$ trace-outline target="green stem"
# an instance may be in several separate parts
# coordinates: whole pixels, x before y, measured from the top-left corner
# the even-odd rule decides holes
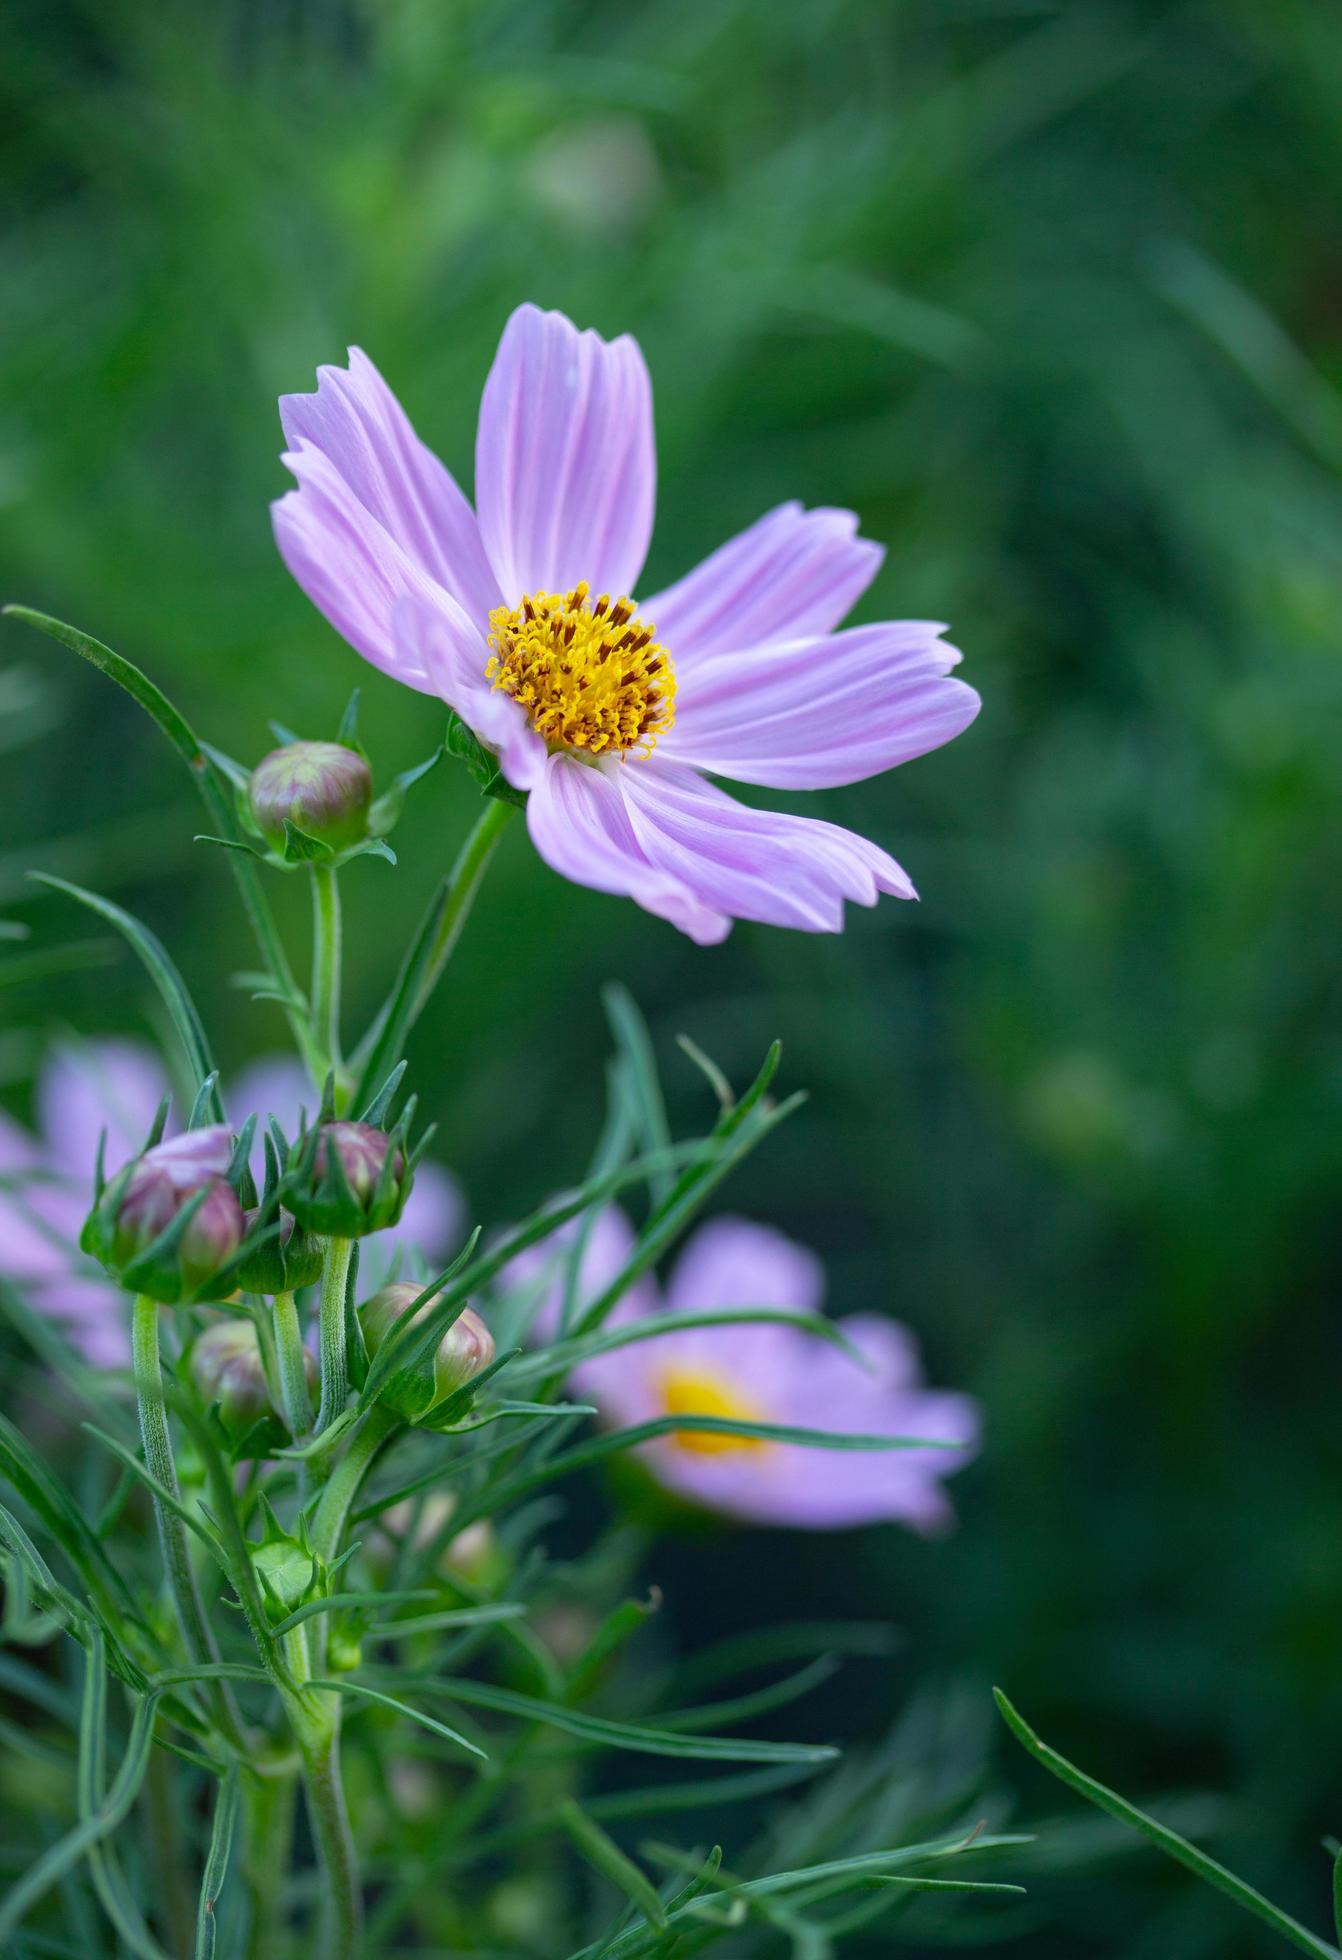
[[[339,1070],[341,1059],[339,1026],[342,952],[342,927],[337,872],[331,865],[314,863],[311,867],[313,899],[313,967],[311,1006],[314,1035],[327,1067]]]
[[[491,797],[458,855],[447,880],[447,894],[435,932],[429,963],[411,1008],[410,1026],[416,1021],[431,996],[449,960],[466,921],[477,889],[503,831],[516,812],[518,805]]]
[[[166,1413],[159,1347],[159,1305],[144,1294],[134,1300],[132,1319],[132,1362],[146,1466],[159,1484],[180,1502],[180,1491]],[[200,1598],[182,1521],[154,1495],[153,1501],[162,1556],[187,1657],[199,1665],[220,1659]],[[244,1754],[246,1749],[239,1712],[226,1682],[214,1681],[206,1684],[217,1722],[232,1746]]]
[[[362,1901],[353,1841],[343,1790],[340,1765],[338,1711],[334,1711],[330,1731],[302,1745],[305,1790],[312,1827],[325,1870],[327,1884],[323,1894],[323,1937],[318,1949],[326,1960],[356,1960],[361,1945]]]
[[[194,1940],[195,1920],[194,1903],[187,1890],[183,1862],[179,1809],[172,1785],[167,1751],[154,1745],[150,1751],[145,1783],[145,1789],[156,1896],[161,1903],[164,1936],[170,1952],[184,1954],[190,1951]]]
[[[272,1960],[281,1949],[284,1927],[284,1889],[289,1863],[297,1782],[297,1763],[291,1758],[274,1766],[243,1772],[242,1867],[251,1897],[251,1916],[246,1948],[247,1960]]]
[[[405,1038],[428,1002],[455,947],[494,849],[518,805],[495,798],[486,798],[485,806],[451,869],[438,887],[407,953],[390,998],[359,1045],[354,1061],[360,1070],[358,1101],[367,1100],[402,1057]]]
[[[362,1482],[377,1456],[400,1424],[399,1418],[380,1404],[375,1404],[353,1436],[348,1448],[333,1472],[317,1505],[310,1530],[310,1541],[313,1551],[328,1563],[337,1556],[350,1508]]]
[[[294,1443],[300,1442],[311,1430],[313,1418],[302,1335],[294,1292],[286,1291],[274,1295],[274,1328],[282,1413]]]
[[[345,1408],[348,1390],[346,1323],[346,1295],[353,1240],[332,1237],[327,1242],[319,1309],[319,1335],[321,1390],[316,1429],[319,1433],[328,1427]]]

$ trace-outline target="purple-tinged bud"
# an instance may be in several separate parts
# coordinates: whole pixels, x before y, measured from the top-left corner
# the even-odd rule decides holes
[[[467,1306],[446,1329],[431,1356],[417,1365],[394,1370],[379,1392],[379,1399],[408,1422],[420,1421],[490,1365],[496,1352],[493,1336],[479,1315]],[[376,1354],[398,1320],[425,1289],[409,1282],[396,1282],[380,1290],[360,1307],[360,1316],[365,1344],[371,1357]],[[416,1312],[407,1326],[412,1329],[432,1312],[435,1303],[432,1299]]]
[[[267,755],[252,773],[249,788],[250,809],[261,833],[273,847],[282,851],[286,844],[286,822],[333,852],[344,851],[363,841],[368,833],[368,815],[372,797],[372,780],[368,765],[360,754],[337,743],[302,740],[280,748]]]
[[[244,1234],[243,1212],[237,1194],[225,1178],[233,1156],[233,1138],[226,1125],[186,1133],[151,1148],[111,1185],[86,1225],[83,1244],[126,1277],[127,1283],[167,1303],[198,1295],[236,1255]],[[146,1261],[151,1249],[187,1213],[178,1235],[158,1254]]]
[[[359,1238],[398,1221],[413,1180],[405,1151],[388,1133],[368,1123],[343,1119],[322,1124],[313,1140],[299,1139],[293,1169],[283,1188],[284,1200],[300,1224],[309,1231],[331,1237]]]
[[[192,1347],[189,1366],[193,1381],[206,1404],[217,1403],[225,1433],[238,1442],[265,1417],[279,1418],[270,1394],[256,1328],[249,1319],[217,1323],[202,1334]],[[314,1359],[305,1352],[304,1361],[310,1384],[315,1384],[317,1372]]]
[[[350,1120],[340,1120],[325,1125],[319,1137],[315,1161],[316,1174],[319,1179],[325,1174],[332,1150],[338,1155],[345,1179],[354,1195],[363,1201],[369,1199],[375,1191],[387,1159],[389,1139],[386,1133],[366,1123]],[[393,1163],[392,1177],[397,1178],[403,1173],[404,1155],[397,1149]]]

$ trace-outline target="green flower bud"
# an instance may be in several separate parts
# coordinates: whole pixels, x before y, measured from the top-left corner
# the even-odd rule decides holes
[[[360,1238],[397,1222],[412,1184],[412,1174],[405,1150],[392,1136],[370,1124],[349,1119],[324,1123],[297,1145],[291,1172],[284,1185],[284,1198],[300,1226],[327,1237]]]
[[[226,1125],[216,1125],[158,1143],[127,1167],[102,1194],[83,1231],[81,1243],[129,1286],[164,1303],[225,1297],[238,1286],[235,1273],[223,1273],[240,1249],[245,1229],[241,1202],[226,1177],[234,1156],[234,1141]]]
[[[298,1226],[290,1211],[278,1209],[278,1237],[268,1238],[242,1259],[236,1270],[237,1286],[247,1291],[269,1294],[294,1291],[315,1283],[320,1277],[323,1265],[323,1252],[320,1242]],[[274,1220],[274,1211],[265,1206],[245,1212],[245,1228],[249,1238]]]
[[[191,1351],[189,1366],[191,1377],[206,1404],[218,1403],[220,1419],[230,1440],[240,1441],[264,1418],[273,1418],[272,1434],[275,1440],[284,1432],[281,1417],[272,1402],[255,1325],[250,1320],[234,1320],[213,1325],[197,1339]],[[315,1386],[318,1371],[313,1356],[304,1352],[304,1365],[310,1386]],[[270,1436],[260,1436],[257,1453],[263,1453]]]
[[[253,1549],[252,1558],[270,1617],[276,1624],[318,1592],[319,1567],[314,1555],[295,1538],[267,1539]]]
[[[408,1422],[421,1421],[492,1362],[495,1352],[494,1338],[480,1316],[468,1306],[443,1333],[435,1351],[423,1362],[394,1371],[380,1389],[379,1400]],[[411,1282],[396,1282],[380,1290],[359,1308],[365,1344],[370,1356],[375,1355],[399,1318],[424,1290]],[[413,1327],[433,1309],[432,1299],[417,1311],[408,1326]]]
[[[283,851],[286,843],[286,822],[335,853],[352,848],[366,838],[373,785],[368,765],[360,754],[338,743],[300,740],[267,754],[252,774],[248,791],[251,811],[260,832],[275,849]]]

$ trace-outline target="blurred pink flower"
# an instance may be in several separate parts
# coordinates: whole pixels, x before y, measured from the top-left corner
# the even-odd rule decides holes
[[[94,1365],[116,1367],[129,1362],[129,1330],[125,1297],[78,1248],[79,1235],[91,1202],[99,1132],[108,1129],[107,1164],[114,1169],[142,1147],[159,1102],[163,1080],[150,1052],[131,1042],[108,1040],[76,1049],[58,1049],[48,1057],[37,1086],[38,1137],[0,1113],[0,1173],[13,1182],[0,1193],[0,1275],[16,1284],[29,1305],[59,1322],[76,1348]]]
[[[842,929],[844,902],[915,896],[904,870],[872,842],[827,822],[746,808],[706,779],[709,775],[784,790],[832,788],[877,775],[952,740],[978,713],[978,695],[948,675],[961,657],[932,622],[889,622],[836,631],[881,564],[882,548],[857,536],[852,512],[787,503],[771,511],[669,588],[634,603],[652,530],[656,467],[650,380],[637,343],[578,331],[563,315],[524,304],[509,319],[482,396],[475,457],[476,510],[417,435],[375,366],[356,348],[346,368],[320,368],[317,393],[281,398],[286,462],[300,485],[273,506],[277,544],[295,580],[361,656],[409,686],[447,701],[527,798],[528,825],[537,851],[555,870],[581,884],[629,896],[703,944],[722,940],[736,917],[819,932]]]
[[[152,1049],[133,1041],[105,1040],[52,1051],[37,1083],[38,1134],[34,1136],[0,1111],[0,1275],[18,1285],[29,1304],[60,1322],[76,1347],[95,1365],[124,1366],[130,1358],[126,1298],[78,1248],[79,1234],[90,1205],[99,1134],[107,1128],[106,1166],[109,1177],[141,1150],[169,1078]],[[439,1165],[422,1162],[400,1223],[370,1243],[377,1272],[389,1270],[397,1253],[416,1252],[431,1266],[442,1263],[461,1237],[465,1210],[457,1182]],[[253,1112],[273,1114],[291,1137],[297,1128],[300,1108],[316,1101],[302,1065],[283,1055],[264,1058],[244,1070],[226,1091],[226,1107],[239,1121]],[[189,1176],[199,1150],[218,1146],[212,1129],[165,1147],[168,1166],[180,1157]],[[253,1170],[262,1176],[261,1150],[258,1142]]]
[[[941,1480],[965,1464],[977,1448],[978,1406],[965,1396],[924,1387],[916,1343],[907,1329],[882,1316],[866,1313],[837,1323],[868,1365],[812,1333],[775,1323],[733,1323],[656,1335],[576,1365],[571,1387],[597,1405],[607,1426],[624,1427],[669,1415],[713,1415],[850,1433],[915,1437],[962,1446],[956,1449],[838,1452],[689,1430],[641,1446],[638,1454],[662,1484],[694,1503],[755,1522],[821,1529],[897,1520],[930,1534],[954,1522]],[[664,1313],[725,1313],[747,1307],[816,1314],[823,1306],[824,1274],[816,1256],[770,1228],[724,1217],[700,1227],[684,1248],[663,1296],[650,1276],[636,1282],[604,1324],[611,1330]],[[583,1252],[577,1290],[578,1312],[617,1276],[634,1244],[632,1229],[613,1208],[597,1216]],[[542,1287],[536,1330],[549,1340],[558,1336],[563,1240],[572,1246],[575,1228],[567,1227],[550,1244],[523,1255],[505,1271],[509,1285]]]

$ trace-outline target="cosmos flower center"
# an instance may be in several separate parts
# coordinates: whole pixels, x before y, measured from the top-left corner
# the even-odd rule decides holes
[[[591,602],[587,583],[582,581],[566,594],[528,593],[517,607],[499,607],[490,614],[488,678],[523,708],[537,732],[551,748],[582,752],[592,757],[638,749],[646,756],[673,723],[676,682],[669,654],[655,640],[653,627],[640,619],[630,598],[601,595]]]
[[[700,1366],[668,1369],[659,1377],[658,1390],[666,1415],[704,1415],[747,1421],[766,1420],[765,1411],[726,1378]],[[761,1438],[690,1429],[676,1431],[671,1440],[677,1447],[690,1453],[707,1455],[767,1451],[773,1446]]]

